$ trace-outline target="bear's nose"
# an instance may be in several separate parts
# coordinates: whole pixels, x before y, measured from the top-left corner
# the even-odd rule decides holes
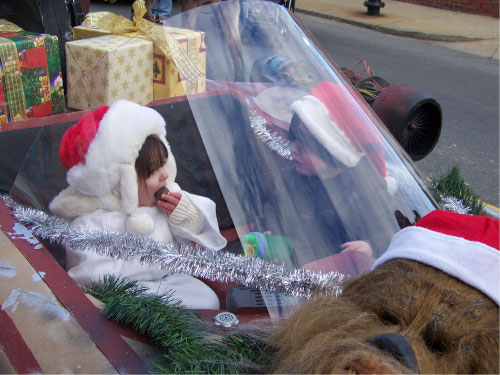
[[[405,366],[412,371],[417,372],[417,362],[412,348],[409,342],[402,336],[397,334],[391,333],[385,333],[372,338],[367,342],[390,354],[399,361]]]

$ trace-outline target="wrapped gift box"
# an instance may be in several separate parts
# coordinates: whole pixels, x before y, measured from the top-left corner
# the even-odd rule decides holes
[[[46,116],[66,110],[60,59],[57,36],[20,31],[0,33],[0,123],[25,120],[29,118]]]
[[[146,105],[153,100],[153,43],[144,39],[113,35],[106,35],[94,38],[78,40],[66,43],[68,107],[83,110],[93,110],[102,105],[109,105],[118,99],[127,99],[142,105]]]
[[[153,93],[154,99],[158,99],[189,94],[201,93],[206,91],[206,56],[205,33],[186,29],[175,28],[157,25],[156,27],[161,27],[178,41],[183,48],[189,58],[196,66],[201,74],[195,82],[189,82],[183,77],[179,73],[176,66],[162,51],[157,45],[154,45],[153,54],[153,64],[152,68],[153,76]],[[109,35],[110,31],[94,26],[81,25],[73,28],[74,39],[93,38],[102,35]],[[124,36],[146,38],[138,32],[124,34]]]
[[[92,38],[106,35],[110,35],[113,34],[109,31],[96,26],[82,25],[78,26],[76,26],[72,28],[73,33],[73,37],[75,40]]]
[[[188,82],[179,72],[174,62],[164,55],[158,47],[155,47],[153,66],[154,99],[206,92],[206,47],[205,43],[204,32],[200,32],[191,30],[167,27],[163,26],[164,29],[180,43],[189,58],[196,66],[201,73],[195,82]]]

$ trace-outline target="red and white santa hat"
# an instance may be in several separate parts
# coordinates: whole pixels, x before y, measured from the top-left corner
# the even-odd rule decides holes
[[[84,199],[88,197],[97,197],[102,209],[119,210],[131,215],[135,214],[138,207],[138,183],[135,162],[144,142],[149,135],[156,135],[165,145],[168,151],[167,168],[168,173],[167,188],[172,191],[181,190],[175,182],[176,172],[176,163],[166,138],[166,130],[164,118],[156,110],[125,100],[118,100],[109,107],[103,106],[86,115],[77,123],[68,129],[63,136],[60,144],[59,155],[62,165],[68,169],[66,177],[69,187],[52,201],[50,207],[51,211],[62,216],[72,216],[67,212],[76,209],[70,205],[75,205],[79,211],[75,215],[94,209],[96,200]]]
[[[425,216],[417,222],[415,226],[405,228],[394,235],[388,249],[381,257],[377,259],[372,268],[372,270],[391,260],[400,258],[417,261],[441,270],[450,275],[464,282],[482,292],[498,304],[500,296],[499,274],[500,270],[499,233],[499,220],[483,216],[474,216],[439,210],[435,210]]]
[[[386,177],[386,171],[383,147],[381,141],[377,139],[373,131],[363,119],[361,110],[353,95],[347,88],[335,83],[326,81],[320,83],[307,95],[291,104],[290,110],[298,115],[302,122],[312,134],[331,155],[348,167],[355,167],[363,156],[367,155],[372,162],[381,177]]]

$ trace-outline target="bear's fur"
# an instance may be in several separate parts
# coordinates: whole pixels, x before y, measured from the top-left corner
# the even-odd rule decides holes
[[[277,349],[273,370],[277,373],[415,373],[499,373],[499,306],[485,295],[475,289],[435,268],[413,261],[397,259],[389,262],[369,273],[349,279],[345,284],[341,297],[317,297],[309,301],[279,327],[270,338]],[[369,339],[385,333],[395,333],[405,338],[413,350],[417,368],[410,369],[395,357],[369,343]]]

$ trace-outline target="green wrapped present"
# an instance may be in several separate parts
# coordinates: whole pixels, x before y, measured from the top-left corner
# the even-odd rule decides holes
[[[56,36],[22,31],[0,32],[0,124],[15,121],[20,121],[35,117],[41,117],[64,111],[66,107],[64,93],[60,59],[58,47],[58,40]]]

